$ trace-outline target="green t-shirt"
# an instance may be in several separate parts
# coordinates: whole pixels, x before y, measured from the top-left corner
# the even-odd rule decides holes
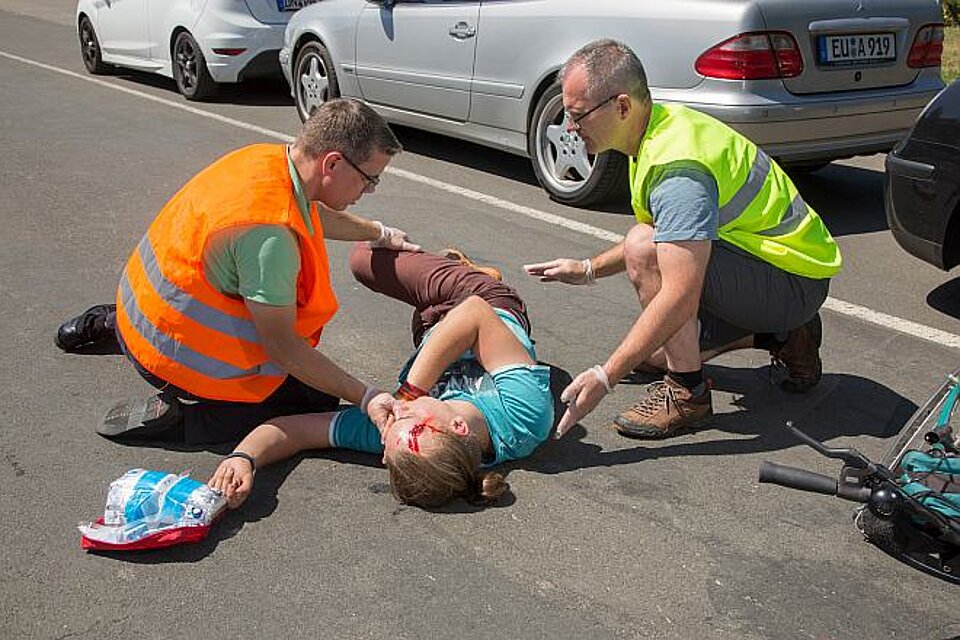
[[[234,295],[260,303],[276,306],[288,306],[296,304],[296,288],[300,265],[300,255],[296,234],[285,225],[251,225],[232,228],[214,233],[210,239],[203,255],[205,275],[212,285],[223,294]],[[303,192],[301,181],[287,149],[288,165],[296,201],[309,233],[313,234],[309,204]]]

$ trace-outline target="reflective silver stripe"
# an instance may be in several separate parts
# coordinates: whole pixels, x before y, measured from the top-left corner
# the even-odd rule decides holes
[[[214,308],[198,300],[178,287],[167,279],[160,270],[157,258],[146,235],[141,241],[138,248],[140,258],[147,276],[157,293],[173,308],[184,315],[211,329],[232,337],[259,344],[260,340],[252,321],[244,318],[238,318]]]
[[[190,369],[208,377],[226,380],[256,375],[275,376],[283,376],[284,372],[274,363],[270,362],[244,370],[222,361],[201,354],[178,342],[160,330],[142,313],[133,294],[132,287],[125,273],[120,281],[120,292],[124,310],[137,332],[164,356]]]
[[[798,193],[792,201],[789,207],[776,227],[758,232],[759,235],[768,236],[778,236],[785,235],[795,230],[807,215],[809,208]]]
[[[771,160],[768,155],[758,148],[754,161],[750,169],[747,179],[729,201],[720,208],[719,224],[721,227],[731,222],[741,215],[759,194],[766,180],[771,168]]]

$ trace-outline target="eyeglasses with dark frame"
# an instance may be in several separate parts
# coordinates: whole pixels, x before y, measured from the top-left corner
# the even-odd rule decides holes
[[[380,175],[372,176],[368,174],[362,169],[344,153],[341,151],[341,155],[345,161],[359,173],[365,180],[368,186],[372,188],[377,187],[380,181]]]
[[[583,113],[575,116],[568,111],[564,111],[566,116],[575,129],[579,129],[581,121],[594,112],[617,98],[621,94],[615,94],[602,101]]]

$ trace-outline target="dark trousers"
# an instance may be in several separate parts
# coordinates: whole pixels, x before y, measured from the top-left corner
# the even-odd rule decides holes
[[[339,399],[307,385],[294,377],[289,375],[276,391],[259,403],[249,403],[206,399],[179,388],[148,371],[130,354],[116,329],[115,313],[107,317],[106,327],[113,326],[120,349],[145,381],[157,389],[166,403],[179,403],[183,413],[182,430],[171,433],[168,439],[193,444],[236,443],[260,424],[278,416],[331,411],[338,407]]]
[[[368,242],[355,243],[349,258],[350,268],[356,280],[371,290],[403,302],[414,308],[411,327],[414,346],[418,346],[424,332],[442,319],[444,315],[469,296],[476,295],[495,308],[506,310],[513,314],[529,335],[530,325],[524,302],[512,287],[486,274],[439,255],[420,252],[396,251],[385,249],[371,249]]]

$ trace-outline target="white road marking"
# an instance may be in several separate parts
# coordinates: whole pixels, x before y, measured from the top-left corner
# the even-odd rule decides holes
[[[401,178],[419,183],[543,222],[606,241],[615,243],[623,239],[622,235],[600,228],[512,202],[480,192],[454,185],[409,171],[389,166],[386,172]],[[104,80],[67,70],[0,50],[0,56],[12,60],[144,99],[232,126],[286,142],[293,142],[294,136],[146,93]],[[829,296],[822,307],[831,311],[949,348],[960,349],[960,336],[834,298]]]

